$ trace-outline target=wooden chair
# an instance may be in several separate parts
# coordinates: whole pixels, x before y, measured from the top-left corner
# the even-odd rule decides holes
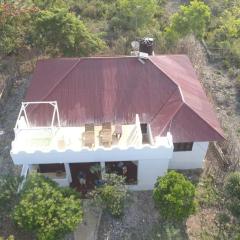
[[[99,134],[100,141],[101,145],[108,147],[110,147],[112,143],[112,127],[110,122],[107,122],[102,124],[102,129]]]
[[[85,124],[85,132],[83,134],[83,138],[84,146],[91,148],[93,148],[95,145],[95,137],[94,124]]]

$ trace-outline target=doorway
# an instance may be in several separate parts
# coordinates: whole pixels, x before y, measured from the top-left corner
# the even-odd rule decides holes
[[[92,163],[70,163],[70,169],[72,177],[72,183],[69,185],[74,188],[78,191],[84,194],[85,194],[89,191],[93,190],[96,184],[97,180],[101,179],[101,166],[99,162],[94,162]]]

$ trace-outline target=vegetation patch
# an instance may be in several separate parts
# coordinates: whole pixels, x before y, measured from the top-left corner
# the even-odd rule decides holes
[[[98,187],[93,191],[92,191],[90,195],[94,198],[95,202],[99,205],[104,209],[111,213],[113,216],[118,217],[122,215],[123,213],[125,200],[127,195],[127,188],[125,184],[125,180],[122,176],[112,173],[114,174],[105,174],[103,177],[103,181],[102,185]]]
[[[191,214],[195,213],[197,204],[195,200],[195,189],[194,185],[181,174],[174,171],[169,171],[166,175],[162,177],[158,177],[158,178],[153,191],[153,197],[155,201],[156,206],[159,210],[159,212],[163,218],[173,220],[182,220],[187,218]]]
[[[19,203],[15,207],[12,214],[13,219],[19,227],[36,234],[38,240],[50,240],[61,239],[68,233],[74,230],[77,225],[82,221],[83,217],[82,205],[78,194],[73,190],[69,188],[59,188],[56,183],[49,179],[37,174],[29,176],[20,194]]]

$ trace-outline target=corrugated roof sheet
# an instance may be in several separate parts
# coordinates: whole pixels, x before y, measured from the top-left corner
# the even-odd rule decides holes
[[[214,141],[223,139],[223,135],[215,113],[206,96],[190,62],[187,56],[183,55],[164,55],[160,56],[151,56],[145,61],[145,65],[139,61],[137,57],[109,57],[87,58],[66,58],[42,60],[38,62],[25,101],[57,101],[60,115],[61,123],[64,126],[78,126],[90,122],[97,124],[108,121],[115,123],[131,123],[135,121],[135,115],[139,114],[141,122],[146,122],[151,124],[152,130],[154,136],[163,135],[169,130],[173,136],[174,142],[199,141]],[[51,110],[45,106],[40,106],[29,108],[30,120],[32,124],[40,125],[47,124],[50,120],[50,114]]]

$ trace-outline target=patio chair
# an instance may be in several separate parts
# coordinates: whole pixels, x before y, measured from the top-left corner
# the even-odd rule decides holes
[[[108,123],[103,123],[102,125],[102,129],[99,134],[100,141],[101,145],[108,147],[110,147],[112,143],[112,127],[110,122],[106,122]]]
[[[91,148],[93,148],[95,145],[95,137],[94,124],[85,124],[85,132],[83,134],[83,138],[84,146]]]

